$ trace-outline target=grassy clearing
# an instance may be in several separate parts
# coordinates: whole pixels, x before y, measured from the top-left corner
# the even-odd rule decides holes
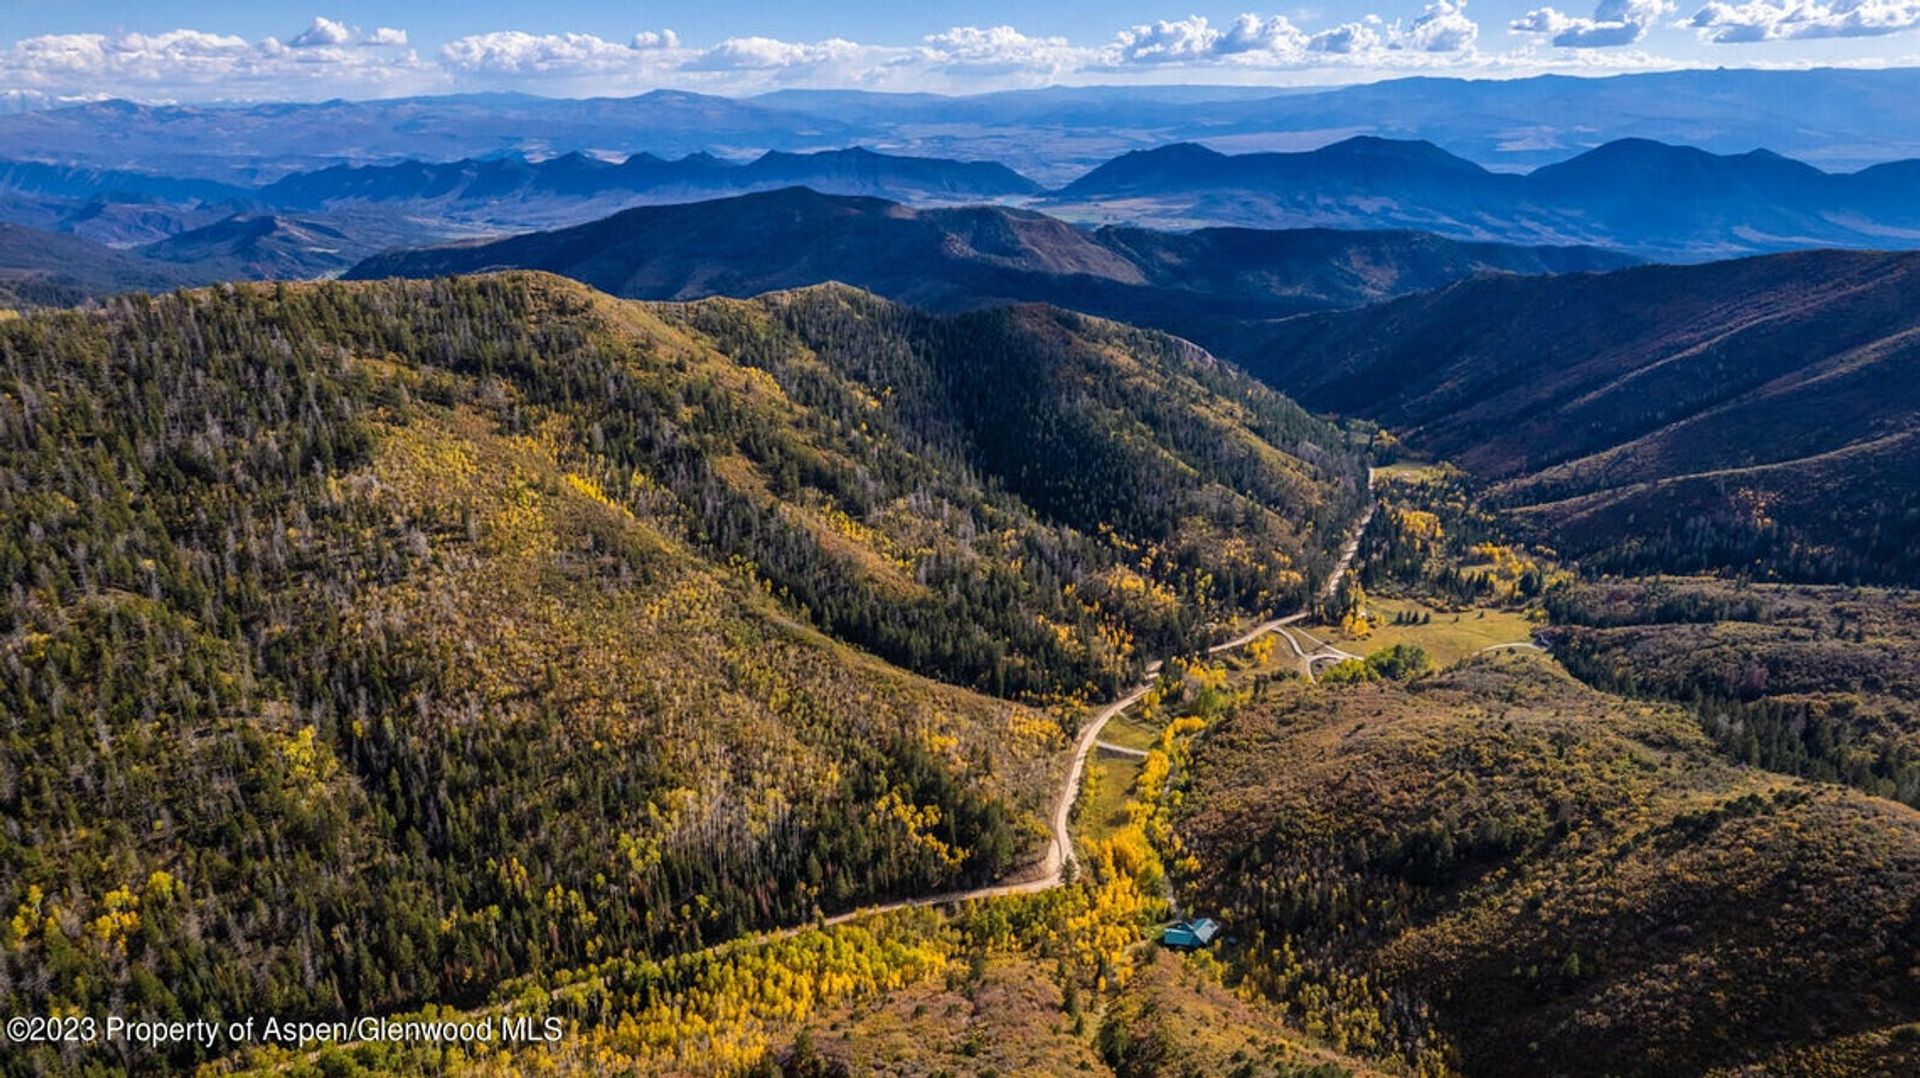
[[[1443,475],[1446,469],[1441,465],[1415,461],[1402,461],[1374,468],[1375,481],[1398,481],[1418,483]]]
[[[1111,836],[1127,823],[1126,804],[1142,762],[1139,758],[1119,757],[1101,753],[1096,749],[1088,758],[1083,778],[1078,809],[1072,828],[1076,848],[1084,858],[1093,845]]]
[[[1404,642],[1422,647],[1438,666],[1446,666],[1491,646],[1527,641],[1537,625],[1519,612],[1475,607],[1455,613],[1440,610],[1418,601],[1370,597],[1366,603],[1376,627],[1365,639],[1356,639],[1331,627],[1314,629],[1314,633],[1346,651],[1363,654]],[[1431,614],[1431,623],[1421,625],[1392,625],[1395,614],[1422,615]]]
[[[1139,709],[1135,708],[1115,717],[1103,729],[1100,740],[1127,747],[1145,750],[1153,748],[1158,745],[1163,724],[1143,717]]]

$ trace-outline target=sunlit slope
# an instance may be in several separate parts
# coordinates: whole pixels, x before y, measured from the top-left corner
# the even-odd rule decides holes
[[[1914,1054],[1909,1024],[1920,1018],[1915,979],[1920,937],[1920,813],[1889,800],[1725,764],[1684,712],[1591,692],[1537,655],[1480,658],[1407,688],[1374,686],[1301,690],[1233,719],[1198,752],[1181,832],[1197,861],[1196,908],[1217,909],[1247,942],[1252,981],[1312,1016],[1331,996],[1353,1037],[1381,1040],[1408,1054],[1442,1044],[1469,1074],[1685,1074],[1794,1054],[1807,1072],[1851,1058],[1854,1073],[1899,1073]]]
[[[428,283],[224,288],[0,322],[0,565],[13,583],[0,624],[5,755],[0,873],[7,1006],[20,1013],[135,1005],[160,1013],[342,1015],[477,998],[503,978],[625,954],[663,954],[887,896],[920,894],[1017,872],[1037,854],[1076,710],[1070,698],[1133,675],[1154,648],[1208,639],[1213,623],[1295,600],[1358,493],[1356,468],[1319,422],[1174,341],[1039,308],[936,321],[842,288],[690,307],[626,304],[554,278],[525,275]],[[927,674],[1034,701],[1018,705],[930,679]]]

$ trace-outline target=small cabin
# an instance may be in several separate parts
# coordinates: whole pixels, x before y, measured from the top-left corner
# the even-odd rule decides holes
[[[1177,922],[1164,930],[1161,942],[1170,948],[1192,950],[1208,946],[1219,932],[1219,925],[1212,919],[1203,917]]]

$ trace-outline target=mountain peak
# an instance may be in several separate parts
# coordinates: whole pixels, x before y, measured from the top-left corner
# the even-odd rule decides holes
[[[1177,161],[1207,161],[1221,159],[1229,156],[1202,144],[1193,142],[1177,142],[1153,148],[1128,152],[1115,160],[1134,160]]]

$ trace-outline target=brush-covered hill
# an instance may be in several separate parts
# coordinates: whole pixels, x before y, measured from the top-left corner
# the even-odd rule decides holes
[[[1196,751],[1176,830],[1192,859],[1194,909],[1218,911],[1240,943],[1228,953],[1247,964],[1246,985],[1289,1004],[1309,1028],[1333,1029],[1337,1041],[1390,1046],[1408,1058],[1443,1059],[1465,1074],[1908,1073],[1920,1057],[1912,1024],[1920,1019],[1920,813],[1898,803],[1724,763],[1685,712],[1593,693],[1537,655],[1485,657],[1414,683],[1286,689],[1223,723]]]
[[[1166,338],[1037,307],[937,320],[845,288],[659,308],[613,300],[557,278],[518,275],[421,283],[231,286],[0,321],[0,572],[15,585],[0,604],[0,712],[6,715],[0,839],[0,994],[12,1012],[341,1015],[476,999],[505,977],[625,955],[664,955],[889,895],[925,893],[1016,872],[1039,854],[1079,696],[1136,678],[1149,655],[1206,641],[1224,620],[1298,603],[1362,495],[1358,468],[1329,430],[1260,386]]]
[[[503,268],[541,269],[570,276],[617,295],[659,299],[736,296],[836,279],[935,311],[954,311],[1013,301],[1043,302],[1180,333],[1226,354],[1245,333],[1244,324],[1329,307],[1352,306],[1488,273],[1556,273],[1619,268],[1634,260],[1599,250],[1467,243],[1410,232],[1206,230],[1186,235],[1120,227],[1089,231],[1041,214],[1002,207],[915,209],[876,199],[834,196],[797,188],[708,202],[632,209],[589,225],[474,245],[428,248],[377,255],[348,271],[349,278],[420,277]]]
[[[1258,376],[1317,410],[1374,418],[1401,432],[1415,449],[1454,460],[1491,485],[1490,500],[1524,527],[1592,565],[1629,571],[1742,570],[1806,580],[1913,583],[1920,579],[1920,488],[1913,480],[1920,457],[1920,255],[1811,251],[1693,267],[1643,267],[1599,276],[1479,279],[1357,312],[1313,315],[1283,323],[1263,347],[1238,353]]]

